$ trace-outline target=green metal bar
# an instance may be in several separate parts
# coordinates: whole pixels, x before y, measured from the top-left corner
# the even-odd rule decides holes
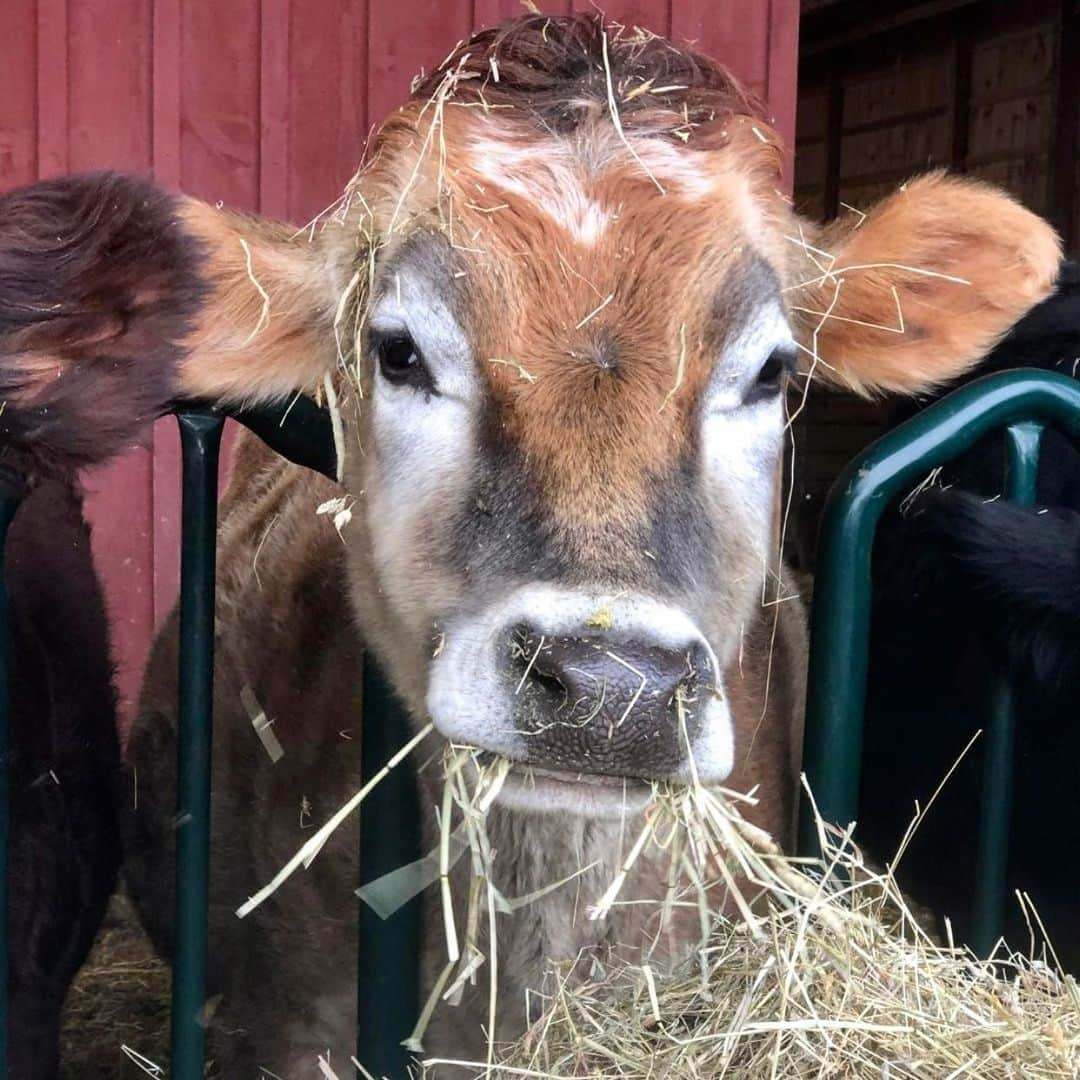
[[[9,1011],[9,932],[8,923],[9,898],[10,782],[10,704],[12,649],[6,583],[6,562],[4,556],[7,531],[25,493],[19,481],[2,477],[0,481],[0,914],[4,930],[0,937],[0,1077],[8,1077]]]
[[[868,633],[873,535],[882,511],[895,497],[935,467],[963,453],[988,432],[1026,420],[1055,425],[1067,434],[1080,437],[1080,387],[1071,379],[1055,373],[1022,370],[989,375],[951,393],[869,447],[846,467],[830,491],[823,516],[812,618],[804,767],[823,820],[846,827],[857,814],[868,655]],[[817,836],[811,810],[804,799],[800,817],[799,849],[806,854],[818,853]]]
[[[973,912],[972,946],[979,956],[988,956],[1003,932],[1005,911],[1014,773],[1015,709],[1011,687],[1006,679],[1000,679],[994,688],[992,709],[986,733]],[[1040,423],[1022,422],[1006,427],[1003,498],[1029,508],[1035,504],[1040,450],[1044,428]]]
[[[202,1020],[205,998],[209,861],[216,540],[218,458],[224,418],[209,411],[187,411],[178,414],[182,451],[183,519],[181,569],[176,845],[176,911],[171,1014],[171,1077],[175,1080],[203,1080],[206,1036]]]
[[[203,1006],[206,928],[213,639],[214,530],[216,523],[216,465],[222,419],[208,410],[190,409],[180,416],[185,457],[184,556],[182,563],[180,759],[187,753],[189,787],[179,787],[179,817],[187,836],[184,856],[178,839],[177,940],[173,1008],[173,1080],[202,1078],[203,1032],[196,1019]],[[417,898],[384,921],[362,903],[359,915],[358,1058],[373,1075],[405,1080],[412,1057],[400,1044],[411,1033],[420,1005],[421,904]],[[392,771],[366,800],[360,818],[360,881],[369,881],[420,857],[419,801],[415,777],[405,768]],[[290,461],[335,478],[337,462],[329,413],[302,397],[281,405],[234,411],[231,415]],[[407,714],[372,659],[365,660],[363,676],[362,779],[373,776],[412,734]],[[185,653],[185,596],[192,604],[190,650]],[[185,966],[186,999],[182,1002],[177,989],[181,957]],[[190,906],[185,921],[179,912],[182,901]]]
[[[358,1022],[358,1060],[371,1075],[396,1080],[407,1080],[412,1055],[401,1046],[417,1020],[420,1003],[420,950],[421,942],[420,901],[417,897],[383,920],[361,901],[359,917]],[[391,771],[369,795],[360,810],[360,878],[364,884],[420,857],[419,807],[416,778],[405,765]],[[365,657],[362,696],[361,764],[364,781],[374,775],[413,734],[406,712],[372,659]]]

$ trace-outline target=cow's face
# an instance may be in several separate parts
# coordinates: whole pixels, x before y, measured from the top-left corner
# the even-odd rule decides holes
[[[784,207],[776,193],[730,167],[738,154],[680,153],[666,141],[642,142],[635,161],[607,123],[592,137],[589,156],[562,138],[534,139],[482,120],[454,125],[453,188],[443,192],[441,212],[391,238],[378,254],[360,347],[371,383],[364,451],[353,487],[364,492],[367,543],[398,637],[393,653],[418,652],[410,668],[423,673],[427,711],[442,734],[533,767],[505,789],[516,798],[548,805],[556,792],[598,801],[609,787],[613,805],[649,778],[723,779],[732,768],[734,738],[723,678],[775,560],[770,545],[784,423],[783,389],[797,357],[781,285]],[[591,784],[564,784],[582,773]]]
[[[857,387],[918,388],[944,376],[959,355],[976,356],[988,339],[984,308],[998,304],[993,285],[956,299],[972,282],[953,271],[960,243],[924,252],[925,230],[957,192],[938,178],[903,213],[894,206],[814,249],[780,193],[774,136],[758,115],[699,107],[683,141],[652,113],[630,137],[611,123],[610,106],[593,98],[538,122],[532,111],[420,106],[402,112],[384,131],[374,166],[356,188],[365,246],[353,280],[368,282],[356,335],[363,455],[354,455],[350,487],[362,495],[357,564],[372,569],[383,619],[374,643],[396,681],[446,738],[509,757],[516,765],[502,797],[523,805],[615,811],[646,793],[653,778],[724,780],[754,732],[735,730],[724,682],[764,601],[775,597],[778,478],[785,426],[784,389],[801,356]],[[356,580],[360,612],[371,609],[371,580]],[[877,368],[865,361],[867,334],[883,356]],[[888,349],[900,318],[906,352]],[[857,263],[854,281],[831,271],[840,263]],[[1039,233],[1049,263],[1055,246]],[[797,346],[792,319],[803,321]]]

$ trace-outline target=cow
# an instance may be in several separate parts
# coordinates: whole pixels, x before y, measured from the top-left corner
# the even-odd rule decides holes
[[[624,895],[643,901],[585,917],[622,863],[621,846],[659,780],[757,789],[753,819],[784,842],[791,840],[799,771],[805,632],[799,601],[778,602],[781,463],[787,387],[808,374],[863,394],[920,392],[961,374],[1050,289],[1061,253],[1052,229],[1003,193],[976,181],[935,174],[915,179],[867,213],[820,228],[797,218],[781,188],[782,147],[763,107],[718,63],[672,42],[582,16],[524,16],[461,43],[382,125],[345,197],[307,231],[237,215],[114,173],[52,180],[7,196],[1,205],[0,431],[33,473],[76,467],[115,453],[144,422],[180,401],[277,401],[329,379],[338,401],[344,487],[340,538],[321,506],[335,491],[247,444],[224,511],[216,636],[226,656],[215,678],[217,824],[209,985],[224,1075],[312,1075],[317,1052],[350,1045],[354,1000],[347,835],[239,926],[231,911],[304,839],[305,807],[321,818],[354,786],[355,654],[372,653],[417,724],[512,763],[488,818],[496,888],[513,898],[576,873],[572,883],[498,918],[497,1039],[519,1034],[549,961],[640,949],[655,938],[667,860],[645,855],[634,864]],[[131,874],[163,939],[172,807],[165,777],[174,730],[170,625],[154,650],[133,743],[141,811]],[[485,1053],[489,979],[479,978],[455,1008],[439,1008],[424,1039],[428,1053],[475,1061]],[[425,916],[424,983],[431,986],[445,958],[437,901]],[[252,711],[272,717],[284,754],[275,766],[252,733]],[[671,955],[699,939],[698,914],[675,911]],[[433,843],[438,770],[420,772],[427,839]]]
[[[4,574],[8,595],[12,669],[10,709],[10,827],[7,928],[9,947],[8,1075],[14,1080],[53,1080],[57,1076],[62,1008],[70,983],[88,954],[115,886],[120,864],[120,841],[113,793],[121,765],[116,726],[116,700],[104,602],[91,557],[89,535],[78,490],[60,477],[44,478],[26,492],[8,533]],[[20,484],[17,478],[5,476],[5,483]]]
[[[1023,508],[1002,499],[1004,445],[1000,432],[988,437],[937,473],[935,482],[902,499],[884,515],[875,547],[873,613],[860,828],[865,842],[879,852],[892,854],[911,819],[916,798],[924,805],[977,731],[986,729],[1003,677],[1010,681],[1017,714],[1015,792],[1008,886],[1031,893],[1062,963],[1074,971],[1080,963],[1080,943],[1074,930],[1075,886],[1071,870],[1080,854],[1080,828],[1069,766],[1080,750],[1074,722],[1080,708],[1080,454],[1074,440],[1050,427],[1044,435],[1035,507]],[[982,780],[983,740],[977,740],[944,787],[898,865],[898,875],[909,893],[951,919],[958,936],[969,932],[971,886]],[[1068,261],[1062,265],[1054,294],[1027,314],[961,383],[982,375],[1026,366],[1076,376],[1080,345],[1080,268]],[[1019,905],[1008,904],[1007,933],[1013,946],[1026,944],[1029,930]],[[941,395],[896,410],[898,423]]]

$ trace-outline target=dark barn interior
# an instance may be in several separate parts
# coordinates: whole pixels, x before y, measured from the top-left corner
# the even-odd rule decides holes
[[[857,213],[914,174],[938,167],[977,176],[1001,185],[1054,223],[1071,253],[1080,234],[1080,177],[1076,154],[1080,121],[1080,67],[1074,62],[1080,42],[1080,8],[1071,0],[1033,0],[1021,4],[998,0],[906,0],[869,4],[840,0],[802,0],[794,193],[797,207],[814,219]],[[822,500],[836,474],[853,455],[878,436],[889,421],[894,405],[812,393],[796,439],[798,527],[797,548],[803,563],[810,566]]]
[[[1071,874],[1080,850],[1080,824],[1071,797],[1071,765],[1077,754],[1075,676],[1060,655],[1039,657],[1035,616],[1019,636],[1033,659],[1026,675],[1017,672],[1002,642],[1008,622],[1022,618],[1014,605],[991,609],[978,589],[959,585],[953,556],[915,510],[910,527],[893,516],[887,538],[879,530],[860,829],[861,840],[882,859],[893,854],[918,800],[922,807],[960,758],[906,856],[901,881],[917,899],[949,914],[959,940],[972,931],[971,886],[977,867],[976,842],[988,720],[1001,696],[1001,670],[1010,669],[1017,712],[1016,742],[1010,757],[1016,768],[1006,923],[1009,940],[1023,948],[1030,933],[1011,891],[1030,891],[1067,969],[1080,962],[1075,932],[1076,890]],[[1022,4],[958,0],[862,4],[833,0],[803,0],[795,170],[795,204],[812,219],[858,214],[914,174],[939,168],[983,178],[1004,188],[1055,225],[1070,255],[1080,237],[1080,174],[1077,167],[1080,11],[1074,0],[1039,0]],[[909,402],[865,401],[811,389],[795,430],[795,501],[787,539],[793,561],[812,571],[823,502],[838,473],[856,454],[919,407]],[[1026,346],[1004,347],[991,360],[994,367],[1035,365],[1076,377],[1078,355],[1073,281],[1065,274],[1054,315]],[[1053,430],[1044,444],[1035,515],[1075,514],[1074,444]],[[1002,498],[1003,444],[990,438],[936,482],[973,493],[982,506]],[[1076,651],[1075,608],[1057,638]],[[1024,558],[1035,558],[1033,544],[1022,544],[1012,556],[1020,579]],[[1072,542],[1065,538],[1042,558],[1049,564]],[[921,562],[924,570],[905,578],[896,568]],[[1003,561],[1006,540],[990,537]],[[1030,673],[1042,662],[1042,689]]]

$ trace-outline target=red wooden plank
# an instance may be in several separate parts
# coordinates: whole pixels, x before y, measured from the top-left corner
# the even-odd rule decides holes
[[[491,26],[506,19],[526,13],[526,9],[520,0],[475,0],[473,7],[473,28],[478,29]],[[552,0],[536,5],[546,14],[569,14],[571,10],[571,0]]]
[[[753,0],[743,3],[726,0],[718,3],[714,0],[677,0],[672,9],[672,37],[679,41],[688,41],[700,51],[725,64],[745,83],[759,93],[765,93],[768,74],[769,0]]]
[[[292,79],[289,60],[290,0],[263,0],[259,32],[259,209],[262,214],[282,219],[289,216],[289,103]],[[322,5],[311,5],[304,13],[304,18],[316,16]]]
[[[127,170],[144,171],[149,167],[152,140],[150,107],[151,23],[150,0],[80,0],[70,3],[68,11],[69,67],[69,167],[74,171],[103,166]]]
[[[259,96],[259,6],[257,0],[231,0],[226,7],[212,0],[186,0],[181,9],[181,186],[185,192],[238,209],[258,210]]]
[[[290,31],[288,125],[288,218],[303,225],[338,198],[360,162],[367,126],[365,103],[367,88],[367,4],[362,0],[325,0],[317,5],[293,5]]]
[[[284,198],[271,189],[281,175],[272,131],[266,143],[260,117],[260,96],[264,91],[271,96],[279,89],[273,74],[281,75],[280,63],[263,73],[261,51],[267,38],[273,44],[281,28],[281,0],[266,0],[266,28],[261,25],[259,0],[231,0],[226,8],[213,0],[182,0],[180,15],[180,186],[186,193],[236,209],[255,211],[262,207],[265,181],[267,210],[283,213]],[[179,449],[175,419],[160,420],[155,433],[155,608],[159,622],[172,609],[178,591],[181,514]],[[227,467],[233,438],[227,429],[223,450],[223,472]],[[264,151],[268,159],[264,168],[260,159]]]
[[[164,186],[175,189],[180,185],[180,89],[181,85],[180,16],[181,0],[153,0],[152,31],[152,165],[155,179]]]
[[[180,562],[180,448],[176,421],[171,417],[164,417],[154,424],[152,442],[152,566],[154,627],[158,627],[171,610],[179,594]]]
[[[151,0],[79,0],[68,7],[68,165],[73,172],[102,166],[147,172],[151,161]],[[106,593],[123,718],[130,716],[153,626],[152,456],[144,444],[105,469],[91,471],[83,478],[87,489],[86,514],[92,530],[93,551]]]
[[[152,163],[155,179],[166,187],[179,189],[181,176],[181,0],[154,0],[152,55],[152,111],[153,133]],[[171,418],[164,418],[155,423],[152,442],[152,557],[153,613],[155,630],[172,608],[179,591],[180,494],[179,487],[180,451],[175,421]]]
[[[798,77],[799,0],[770,0],[770,34],[768,52],[766,95],[775,125],[783,140],[786,148],[784,176],[784,189],[790,193],[793,186],[793,165]]]
[[[598,4],[588,0],[574,0],[573,9],[578,12],[595,11],[602,11],[607,21],[630,27],[641,27],[662,36],[670,36],[672,19],[671,4],[666,0],[602,0]]]
[[[69,49],[67,0],[37,0],[37,169],[39,179],[68,172],[69,158],[68,103],[69,99],[68,66]]]
[[[406,3],[401,0],[371,0],[368,33],[368,115],[372,124],[379,124],[408,94],[412,78],[422,70],[429,71],[441,62],[457,43],[470,33],[472,6],[471,0],[412,0]]]
[[[35,4],[27,0],[14,5],[14,10],[5,14],[3,31],[0,35],[0,71],[4,71],[4,89],[0,97],[0,192],[31,182],[37,177],[37,148],[35,124],[36,109],[37,11]]]

